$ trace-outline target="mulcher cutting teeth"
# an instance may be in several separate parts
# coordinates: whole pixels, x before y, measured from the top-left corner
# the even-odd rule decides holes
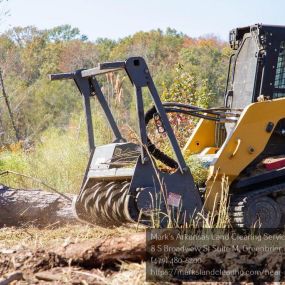
[[[127,194],[129,187],[130,183],[126,181],[121,182],[100,182],[96,183],[93,187],[86,189],[77,198],[76,205],[76,209],[78,218],[88,222],[94,224],[106,227],[115,226],[119,226],[125,223],[132,222],[132,220],[129,216],[127,202],[128,204]]]

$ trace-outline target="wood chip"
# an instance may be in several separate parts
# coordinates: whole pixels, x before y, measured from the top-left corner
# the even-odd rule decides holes
[[[23,280],[23,273],[19,271],[17,271],[4,275],[4,277],[0,279],[0,285],[7,285],[14,281],[18,281]]]

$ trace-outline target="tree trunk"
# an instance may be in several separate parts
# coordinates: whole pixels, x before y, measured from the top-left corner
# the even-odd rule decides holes
[[[32,280],[35,275],[37,279],[48,281],[60,281],[67,277],[63,272],[68,268],[68,277],[72,276],[77,279],[75,272],[85,272],[92,276],[96,277],[95,268],[103,269],[106,266],[110,268],[118,268],[118,265],[123,262],[136,262],[140,263],[146,259],[146,235],[143,231],[139,233],[130,233],[120,236],[108,236],[104,238],[95,239],[76,242],[71,240],[69,244],[61,242],[61,246],[57,243],[51,247],[39,248],[40,247],[30,248],[22,248],[11,250],[0,249],[0,277],[12,271],[22,272],[27,280]],[[75,284],[84,284],[79,281]],[[57,284],[66,284],[66,281]],[[90,284],[96,284],[92,281]],[[59,270],[62,268],[64,271]]]
[[[5,100],[5,101],[8,111],[11,122],[12,125],[15,132],[15,135],[18,142],[21,138],[20,137],[19,131],[16,125],[13,113],[11,107],[9,99],[5,88],[2,74],[2,70],[0,68],[0,83],[2,91],[3,96]]]
[[[104,265],[113,264],[119,261],[140,262],[146,259],[146,234],[142,232],[124,235],[119,237],[111,237],[101,238],[97,240],[89,240],[78,243],[71,243],[63,247],[65,248],[58,248],[51,249],[58,255],[67,260],[71,260],[73,264],[85,267],[92,267],[92,268]]]
[[[15,189],[0,185],[0,226],[18,226],[33,225],[41,227],[45,227],[52,224],[60,225],[72,223],[73,224],[77,222],[77,221],[72,210],[72,201],[73,195],[69,194],[65,195],[39,190],[31,190]]]

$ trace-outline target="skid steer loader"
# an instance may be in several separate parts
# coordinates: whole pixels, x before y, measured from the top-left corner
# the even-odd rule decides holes
[[[229,186],[229,212],[233,226],[243,228],[250,228],[256,226],[267,228],[279,228],[284,226],[285,204],[285,48],[285,27],[256,25],[231,30],[229,40],[232,51],[230,59],[223,107],[206,109],[174,102],[161,102],[147,66],[143,58],[133,57],[124,61],[99,64],[97,68],[50,75],[51,80],[70,79],[74,80],[84,100],[90,151],[90,158],[80,192],[74,203],[74,208],[79,219],[87,222],[104,226],[116,225],[136,221],[149,225],[154,214],[162,227],[174,220],[178,223],[191,221],[202,208],[207,211],[214,211],[219,202],[223,177],[227,177]],[[133,84],[135,91],[140,143],[136,144],[128,142],[123,138],[108,106],[97,79],[102,74],[124,70]],[[97,97],[105,114],[114,135],[114,141],[109,144],[95,147],[91,114],[90,101],[91,96]],[[182,151],[179,146],[166,113],[180,113],[201,118]],[[183,158],[193,154],[209,165],[209,172],[205,187],[205,193],[201,195]],[[152,118],[169,139],[176,158],[170,157],[157,148],[148,135],[146,127]],[[145,113],[142,92],[142,88],[147,88],[155,105]],[[166,172],[157,167],[157,159],[174,170],[170,172]],[[126,167],[131,159],[135,162],[135,167]]]

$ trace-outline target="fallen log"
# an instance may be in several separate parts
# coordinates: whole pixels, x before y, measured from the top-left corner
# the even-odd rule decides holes
[[[105,238],[95,239],[71,243],[67,245],[65,243],[61,246],[55,245],[41,249],[30,249],[24,248],[13,251],[5,250],[0,253],[0,276],[12,271],[20,271],[25,274],[33,275],[36,273],[44,271],[48,271],[53,268],[66,267],[80,269],[88,269],[101,268],[105,266],[113,266],[118,265],[122,262],[135,262],[140,263],[146,259],[146,249],[145,247],[146,235],[143,231],[139,233],[130,234],[119,236],[120,237],[109,236]],[[39,278],[43,277],[41,274]]]
[[[77,221],[72,210],[72,203],[73,195],[69,194],[62,195],[57,193],[53,193],[41,190],[32,190],[14,189],[0,184],[0,226],[18,226],[33,225],[41,227],[45,227],[52,224],[57,225],[72,224],[77,223]]]
[[[145,260],[146,256],[146,235],[143,231],[139,233],[130,234],[117,237],[111,237],[101,238],[97,240],[88,240],[83,242],[77,243],[71,243],[67,245],[62,248],[54,248],[52,251],[66,260],[70,260],[72,264],[77,265],[81,267],[88,268],[95,268],[99,266],[118,263],[118,261],[139,262]]]

